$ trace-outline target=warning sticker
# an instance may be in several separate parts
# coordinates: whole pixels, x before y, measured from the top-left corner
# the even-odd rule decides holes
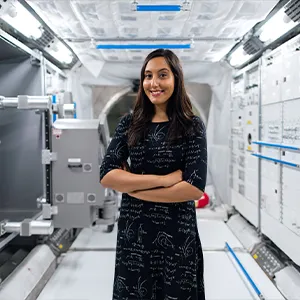
[[[52,131],[52,135],[57,137],[58,139],[62,133],[62,130],[60,129],[53,128]]]

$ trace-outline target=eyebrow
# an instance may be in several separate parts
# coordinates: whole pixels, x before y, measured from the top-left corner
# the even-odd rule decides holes
[[[161,69],[157,72],[166,71],[170,71],[166,68],[162,68],[164,69]],[[145,70],[145,73],[150,72],[152,71],[149,70]]]

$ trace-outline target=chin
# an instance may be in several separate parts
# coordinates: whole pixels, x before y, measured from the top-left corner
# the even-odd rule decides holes
[[[151,104],[158,105],[163,105],[167,103],[169,101],[167,100],[161,100],[155,99],[151,99],[149,100],[153,103]]]
[[[152,95],[148,95],[149,100],[154,104],[164,104],[168,102],[169,98],[163,97],[165,98],[155,98],[150,96]]]

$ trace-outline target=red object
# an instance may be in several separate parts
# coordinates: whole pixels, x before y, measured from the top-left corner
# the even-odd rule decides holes
[[[195,204],[196,208],[204,208],[207,204],[208,206],[209,201],[209,197],[205,192],[202,197],[198,200],[195,201]]]

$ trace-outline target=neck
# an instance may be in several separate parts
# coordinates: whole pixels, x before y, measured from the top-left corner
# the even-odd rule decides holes
[[[153,121],[168,121],[168,117],[166,112],[166,108],[165,107],[161,107],[155,106],[155,114],[153,118]]]

